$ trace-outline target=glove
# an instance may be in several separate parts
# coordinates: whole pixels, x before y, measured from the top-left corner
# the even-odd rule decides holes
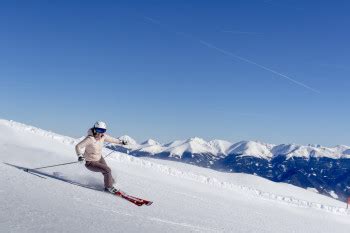
[[[125,140],[122,140],[121,143],[123,145],[127,145],[129,143]]]
[[[78,155],[78,162],[82,164],[83,162],[84,164],[85,159],[82,155]]]

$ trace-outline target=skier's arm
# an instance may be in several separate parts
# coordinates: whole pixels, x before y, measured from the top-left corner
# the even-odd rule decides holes
[[[83,150],[89,142],[90,138],[89,140],[89,137],[87,137],[75,146],[75,150],[78,157],[82,155],[84,151]]]
[[[117,144],[120,144],[125,145],[126,143],[126,141],[114,138],[108,135],[104,135],[105,139],[105,143],[106,142]]]

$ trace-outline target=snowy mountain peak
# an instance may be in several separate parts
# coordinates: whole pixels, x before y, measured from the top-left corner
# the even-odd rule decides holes
[[[164,147],[169,147],[167,148],[174,147],[181,145],[187,141],[181,140],[175,140],[175,141],[165,144]]]
[[[150,146],[156,145],[160,145],[160,143],[152,139],[149,139],[140,144],[143,145],[152,145]]]
[[[193,137],[187,140],[186,141],[186,142],[191,143],[203,144],[207,144],[207,143],[204,139],[197,137]]]
[[[269,144],[262,143],[257,141],[241,141],[231,146],[228,151],[228,154],[237,154],[253,156],[261,157],[267,159],[273,157],[271,150],[273,147],[273,145]]]
[[[296,157],[302,157],[306,158],[313,157],[325,157],[337,159],[338,158],[343,158],[347,157],[347,156],[346,152],[349,147],[345,146],[338,146],[330,148],[324,147],[320,145],[316,145],[312,146],[310,145],[306,146],[293,144],[282,144],[276,146],[271,150],[274,155],[274,156],[283,155],[287,157],[287,158]]]
[[[223,140],[219,140],[215,139],[217,140],[211,140],[209,143],[209,145],[216,149],[218,153],[226,155],[228,150],[232,144],[233,143]]]
[[[203,139],[202,138],[194,137],[195,138],[191,138],[184,141],[175,141],[171,143],[165,145],[165,150],[164,152],[170,153],[171,156],[176,156],[181,158],[184,153],[187,152],[194,154],[211,154],[215,155],[217,152],[210,144]]]

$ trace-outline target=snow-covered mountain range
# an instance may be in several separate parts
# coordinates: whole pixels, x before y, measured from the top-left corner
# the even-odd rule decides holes
[[[212,154],[213,159],[232,154],[239,154],[242,156],[254,156],[260,158],[272,160],[275,157],[283,155],[288,158],[293,157],[300,157],[307,158],[314,157],[318,158],[325,157],[335,159],[346,158],[350,158],[350,146],[338,145],[334,147],[326,147],[319,145],[306,145],[308,146],[293,144],[282,144],[278,145],[265,143],[257,141],[241,141],[236,143],[232,143],[224,140],[213,140],[208,142],[201,138],[196,137],[185,140],[178,140],[166,144],[162,144],[152,139],[151,139],[139,144],[132,138],[128,136],[124,136],[120,138],[127,139],[130,143],[129,148],[132,152],[146,152],[151,155],[155,155],[161,153],[168,153],[172,157],[182,158],[184,154],[188,153],[195,154]]]

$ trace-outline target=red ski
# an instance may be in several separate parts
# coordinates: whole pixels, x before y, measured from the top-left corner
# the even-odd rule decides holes
[[[132,203],[138,206],[146,205],[148,206],[152,204],[154,202],[146,200],[132,196],[127,194],[122,191],[118,191],[115,193],[114,194],[122,198],[127,200]]]

